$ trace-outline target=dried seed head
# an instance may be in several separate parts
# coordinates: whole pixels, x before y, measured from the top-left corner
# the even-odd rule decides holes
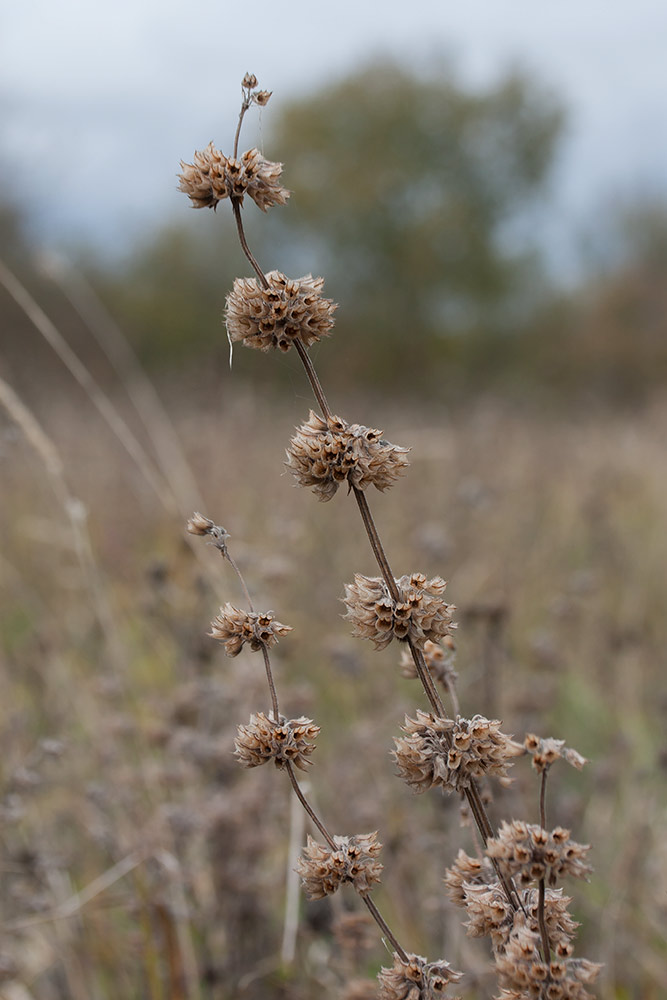
[[[454,608],[442,599],[447,584],[439,576],[428,580],[423,574],[415,573],[396,579],[400,597],[397,602],[393,599],[384,580],[355,574],[354,583],[345,585],[345,601],[348,611],[343,617],[353,623],[353,634],[371,640],[377,649],[383,649],[394,638],[401,640],[409,639],[418,647],[422,649],[427,639],[437,641],[456,627],[452,622],[451,614]]]
[[[449,984],[460,982],[463,974],[451,968],[450,964],[445,961],[428,963],[424,957],[413,954],[408,955],[408,962],[404,962],[397,953],[393,953],[393,967],[389,968],[383,967],[378,976],[380,987],[377,1000],[437,1000],[445,994]]]
[[[246,89],[252,90],[258,86],[258,81],[255,75],[250,73],[246,73],[242,81],[242,87]]]
[[[574,749],[565,747],[564,741],[551,738],[541,738],[533,734],[527,734],[524,741],[525,750],[531,755],[533,768],[540,773],[547,771],[557,759],[561,758],[580,771],[588,761]]]
[[[355,424],[350,425],[337,416],[324,420],[312,411],[307,422],[298,429],[287,450],[287,467],[292,473],[300,486],[311,487],[321,501],[331,500],[342,482],[347,481],[349,485],[364,490],[371,484],[382,492],[391,486],[409,465],[405,456],[409,449],[396,446],[383,439],[382,431]]]
[[[283,164],[266,160],[255,147],[243,153],[240,160],[225,156],[210,142],[204,151],[195,151],[192,165],[181,161],[181,168],[179,189],[188,195],[195,208],[216,207],[219,202],[229,197],[237,198],[241,205],[246,192],[263,212],[275,204],[284,205],[290,194],[279,182]]]
[[[314,741],[321,729],[309,719],[303,717],[287,721],[282,717],[278,723],[261,713],[251,715],[248,726],[239,726],[235,744],[235,755],[244,767],[256,767],[273,759],[277,768],[284,769],[288,762],[302,770],[306,770],[311,762],[309,758],[315,748]]]
[[[434,680],[440,683],[446,690],[455,685],[459,675],[454,668],[455,660],[455,646],[452,637],[447,635],[438,643],[427,640],[424,645],[423,652],[427,666]],[[411,679],[418,677],[413,657],[407,649],[401,653],[400,665],[404,676]]]
[[[253,99],[256,104],[263,107],[267,104],[269,100],[272,95],[272,92],[266,91],[258,91],[253,95]]]
[[[487,776],[504,778],[515,757],[523,753],[522,747],[500,731],[501,722],[476,715],[470,720],[459,717],[455,720],[439,718],[417,709],[417,718],[406,717],[403,732],[407,735],[395,739],[394,755],[400,776],[418,792],[439,785],[449,791],[463,792],[469,787],[472,781]]]
[[[310,899],[319,899],[333,893],[344,883],[352,883],[357,892],[363,896],[370,892],[374,883],[380,882],[380,874],[383,869],[382,863],[376,860],[382,846],[377,839],[377,832],[349,837],[337,836],[333,838],[337,848],[334,852],[329,846],[318,843],[310,836],[295,869],[301,877],[304,890]]]
[[[273,611],[262,613],[248,612],[236,608],[228,602],[220,610],[220,614],[212,621],[209,635],[223,643],[228,656],[237,656],[246,642],[253,651],[276,644],[279,638],[287,634],[292,628],[274,620]]]
[[[549,832],[536,825],[514,820],[511,824],[503,821],[497,836],[488,840],[485,851],[489,857],[497,860],[508,875],[517,877],[520,884],[524,886],[544,878],[549,886],[555,886],[559,878],[569,875],[585,879],[593,869],[583,860],[590,847],[571,841],[569,831],[559,827]]]
[[[325,280],[307,275],[297,279],[290,279],[280,272],[272,271],[266,274],[268,288],[263,288],[256,278],[236,279],[231,293],[227,296],[226,323],[229,337],[232,342],[242,341],[246,346],[265,351],[276,348],[287,352],[297,338],[306,347],[329,334],[333,326],[333,313],[336,307],[332,300],[324,298],[320,295]]]
[[[487,887],[496,885],[499,881],[492,864],[488,858],[484,857],[480,859],[469,856],[463,849],[459,849],[457,858],[453,865],[446,870],[446,874],[443,880],[447,890],[447,895],[454,904],[461,907],[465,906],[465,887],[469,885]]]
[[[216,526],[213,521],[196,511],[187,522],[186,529],[189,533],[200,536],[208,535]]]
[[[592,1000],[592,995],[584,988],[597,978],[601,966],[584,959],[572,959],[570,946],[556,948],[557,957],[547,964],[544,960],[540,950],[540,934],[523,923],[523,914],[516,913],[515,926],[504,948],[495,952],[495,961],[500,983],[504,987],[501,997],[505,1000],[524,1000],[531,997],[541,1000]]]

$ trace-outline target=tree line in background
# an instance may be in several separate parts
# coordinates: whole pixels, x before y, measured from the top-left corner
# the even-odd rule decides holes
[[[564,113],[557,100],[533,79],[512,74],[485,93],[469,91],[448,72],[423,77],[392,64],[374,64],[358,74],[290,104],[279,114],[265,116],[265,155],[288,163],[283,180],[293,193],[288,208],[274,210],[255,229],[254,205],[245,213],[249,239],[263,265],[296,276],[313,269],[326,278],[325,293],[340,303],[336,324],[337,350],[319,344],[317,363],[328,384],[353,389],[357,382],[452,398],[478,387],[529,394],[604,396],[633,402],[667,378],[667,283],[667,207],[656,205],[614,210],[594,235],[601,265],[585,274],[577,291],[564,293],[550,278],[538,237],[544,219],[549,177],[563,129]],[[231,216],[222,206],[208,226],[169,225],[154,233],[120,265],[103,265],[87,256],[79,262],[149,369],[168,370],[227,364],[228,348],[222,317],[225,296],[235,276],[248,270],[230,234]],[[33,269],[33,250],[24,239],[18,214],[7,207],[0,214],[4,250],[83,356],[89,354],[87,334],[49,283]],[[0,295],[5,363],[17,368],[32,336],[10,300]],[[291,364],[256,366],[238,351],[234,361],[236,379],[249,371],[277,387],[291,384]],[[31,365],[31,378],[39,380],[40,363]]]

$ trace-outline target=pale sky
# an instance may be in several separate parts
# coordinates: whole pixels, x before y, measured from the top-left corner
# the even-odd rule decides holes
[[[554,232],[561,240],[613,200],[649,192],[667,194],[667,4],[659,0],[422,0],[418,2],[343,0],[324,5],[311,0],[241,3],[202,0],[189,6],[180,0],[119,0],[103,5],[95,0],[23,0],[10,6],[6,0],[0,19],[0,169],[9,171],[9,188],[24,197],[36,220],[33,229],[47,242],[79,238],[123,248],[160,218],[184,217],[190,209],[176,190],[178,162],[213,139],[224,148],[233,133],[242,75],[251,70],[274,96],[264,116],[286,101],[385,53],[419,66],[440,53],[452,53],[463,79],[474,85],[489,83],[514,64],[533,72],[559,95],[569,109],[569,126],[554,179]]]

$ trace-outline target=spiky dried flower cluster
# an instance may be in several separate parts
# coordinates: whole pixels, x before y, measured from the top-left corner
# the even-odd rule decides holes
[[[567,875],[585,879],[593,869],[583,860],[590,847],[570,840],[570,830],[558,827],[549,832],[537,825],[514,820],[511,824],[503,821],[496,837],[488,840],[485,850],[489,858],[496,859],[507,874],[518,879],[520,884],[524,886],[544,878],[549,886],[554,886],[559,879]]]
[[[428,963],[425,957],[409,953],[407,963],[402,960],[398,954],[394,952],[392,968],[383,967],[378,976],[380,987],[377,1000],[437,1000],[443,996],[449,985],[459,982],[463,974],[451,968],[449,962],[443,961]]]
[[[533,768],[539,773],[548,770],[555,761],[561,758],[578,770],[582,770],[587,760],[574,749],[565,747],[564,741],[551,738],[541,738],[533,734],[527,734],[524,741],[525,750],[531,755]]]
[[[279,183],[283,164],[266,160],[256,148],[244,152],[239,159],[228,157],[215,147],[212,140],[205,149],[194,153],[192,164],[181,161],[179,190],[187,194],[195,208],[216,207],[219,202],[229,197],[237,199],[240,204],[247,193],[264,213],[271,206],[285,204],[291,193]]]
[[[456,861],[447,871],[443,880],[449,897],[456,906],[465,906],[465,892],[467,886],[487,886],[494,885],[498,880],[496,873],[490,860],[486,857],[478,858],[469,856],[463,849],[459,849]]]
[[[269,286],[265,289],[256,278],[237,278],[226,300],[226,323],[228,335],[232,342],[242,341],[245,346],[265,351],[276,348],[286,353],[297,339],[306,347],[329,334],[333,326],[333,315],[336,304],[320,295],[325,279],[314,278],[309,274],[297,279],[291,279],[275,269],[265,274]]]
[[[371,485],[382,491],[393,485],[409,464],[405,456],[409,449],[396,446],[385,440],[382,431],[357,424],[348,424],[338,416],[332,416],[327,421],[311,411],[307,422],[297,429],[288,449],[286,466],[292,473],[300,486],[311,488],[321,501],[331,500],[344,480],[351,486],[364,490]]]
[[[357,892],[363,896],[371,891],[373,884],[379,882],[383,866],[377,859],[382,847],[377,838],[377,831],[367,834],[348,837],[338,836],[333,837],[337,850],[333,850],[327,845],[320,844],[310,836],[296,867],[297,873],[301,876],[303,888],[310,899],[319,899],[333,893],[344,883],[352,883]]]
[[[254,103],[262,107],[266,105],[272,95],[273,92],[257,90],[258,84],[257,78],[254,74],[246,73],[242,81],[242,88],[248,91],[247,97],[248,103]]]
[[[276,644],[278,639],[292,630],[292,626],[287,626],[275,620],[272,611],[261,613],[245,611],[237,608],[228,602],[220,609],[220,613],[212,622],[210,636],[223,643],[226,654],[233,657],[239,654],[244,644],[248,643],[253,651]]]
[[[473,780],[489,776],[504,778],[515,757],[523,754],[523,748],[500,730],[501,722],[476,715],[471,719],[444,719],[417,709],[417,718],[406,717],[403,731],[407,735],[394,740],[396,749],[393,753],[401,777],[417,791],[421,792],[433,786],[441,786],[449,791],[461,792],[468,788]]]
[[[256,767],[273,760],[277,768],[282,769],[289,763],[305,771],[312,762],[308,759],[315,749],[314,741],[321,729],[306,717],[289,720],[282,718],[277,723],[262,713],[251,714],[248,726],[239,725],[235,745],[235,755],[244,767]]]
[[[436,641],[446,635],[455,627],[450,616],[455,607],[446,603],[442,597],[447,583],[438,576],[428,580],[421,572],[399,577],[396,582],[401,600],[395,601],[383,579],[356,574],[352,584],[346,584],[344,601],[348,609],[344,618],[352,622],[354,635],[371,640],[376,649],[383,649],[395,638],[402,640],[411,640],[417,648],[422,648],[427,640]]]
[[[510,936],[503,951],[495,954],[496,967],[503,990],[498,1000],[525,1000],[530,997],[539,1000],[591,1000],[592,995],[584,988],[595,981],[602,966],[587,960],[570,958],[572,950],[570,945],[558,945],[555,949],[555,958],[547,963],[540,952],[540,935],[517,919],[517,925]]]
[[[452,637],[447,634],[439,644],[428,640],[424,643],[423,652],[426,664],[433,679],[442,684],[446,690],[455,685],[459,675],[454,668],[455,656],[455,646]],[[408,650],[402,650],[400,664],[403,676],[410,679],[415,679],[417,675],[414,659]]]

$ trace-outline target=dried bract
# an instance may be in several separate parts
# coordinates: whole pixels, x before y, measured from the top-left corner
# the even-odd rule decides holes
[[[383,967],[378,976],[380,986],[378,1000],[437,1000],[444,995],[449,985],[460,981],[463,974],[451,968],[450,964],[445,961],[428,963],[423,956],[408,954],[408,962],[404,962],[397,953],[393,953],[393,967],[389,968]]]
[[[404,640],[410,639],[416,647],[423,648],[426,640],[436,641],[446,635],[455,627],[450,616],[455,607],[446,603],[442,597],[446,587],[446,582],[437,576],[429,580],[421,573],[412,573],[396,580],[400,599],[395,601],[383,579],[355,574],[354,583],[345,585],[345,603],[348,609],[344,618],[352,622],[354,635],[370,639],[378,650],[386,647],[393,638]]]
[[[195,151],[192,165],[181,161],[181,168],[179,189],[188,195],[195,208],[216,207],[219,202],[229,197],[237,199],[241,205],[247,193],[263,212],[273,205],[282,205],[287,202],[290,192],[279,183],[283,164],[266,160],[257,149],[253,148],[243,153],[240,159],[227,157],[211,143],[202,151]]]
[[[333,837],[337,850],[333,850],[327,845],[320,844],[310,836],[295,869],[301,877],[304,889],[310,899],[319,899],[333,893],[344,883],[352,883],[357,892],[363,896],[370,892],[374,883],[380,882],[380,874],[383,869],[382,863],[376,860],[382,846],[377,839],[377,832],[349,837],[339,836]]]
[[[357,424],[349,424],[335,415],[326,421],[311,411],[307,422],[298,429],[287,450],[287,467],[292,473],[300,486],[309,487],[323,501],[330,500],[345,480],[350,486],[363,490],[372,485],[382,492],[391,486],[404,471],[408,464],[406,457],[408,449],[393,445],[382,437],[383,432]]]
[[[306,347],[329,334],[333,326],[333,313],[336,307],[332,300],[321,297],[324,279],[307,275],[297,279],[290,279],[277,270],[266,273],[268,288],[263,288],[256,278],[236,278],[231,293],[227,296],[226,323],[229,337],[232,342],[242,341],[244,345],[264,351],[276,348],[286,352],[297,339]]]
[[[308,759],[315,749],[314,740],[321,729],[305,716],[288,721],[282,717],[278,723],[269,718],[263,713],[252,714],[248,726],[239,725],[235,745],[235,755],[244,767],[255,767],[273,760],[277,768],[282,769],[289,763],[305,771],[312,762]]]
[[[229,601],[220,610],[220,614],[212,621],[209,635],[223,643],[227,655],[236,656],[247,642],[254,651],[277,644],[279,638],[293,629],[275,620],[272,611],[261,613],[244,611],[236,608]]]
[[[522,747],[500,731],[501,722],[478,715],[469,720],[459,717],[455,720],[438,718],[418,709],[416,718],[406,717],[403,730],[406,736],[395,739],[394,757],[398,766],[398,773],[407,783],[420,792],[438,784],[449,791],[461,792],[468,788],[473,780],[488,776],[504,778],[515,757],[523,753]]]
[[[455,656],[455,645],[451,636],[445,636],[440,644],[427,640],[424,645],[423,652],[426,664],[433,679],[442,684],[446,690],[455,685],[459,675],[454,668]],[[418,677],[413,657],[408,650],[404,650],[401,655],[400,664],[403,676],[412,679]]]
[[[454,904],[460,906],[465,906],[465,887],[469,885],[486,887],[497,884],[499,880],[489,859],[485,857],[481,859],[469,856],[463,849],[459,849],[456,861],[447,871],[443,880],[447,890],[447,895]]]
[[[525,750],[531,755],[533,768],[540,773],[548,769],[557,759],[561,758],[578,770],[582,770],[587,761],[583,756],[573,749],[565,747],[564,741],[551,738],[541,738],[533,734],[527,734],[524,741]]]
[[[583,860],[589,849],[589,845],[582,845],[571,840],[569,830],[559,827],[549,832],[536,825],[517,820],[511,823],[503,822],[496,837],[488,840],[485,850],[489,858],[496,859],[507,874],[518,879],[519,883],[524,886],[544,878],[549,886],[554,886],[561,877],[568,876],[586,878],[593,869]]]

